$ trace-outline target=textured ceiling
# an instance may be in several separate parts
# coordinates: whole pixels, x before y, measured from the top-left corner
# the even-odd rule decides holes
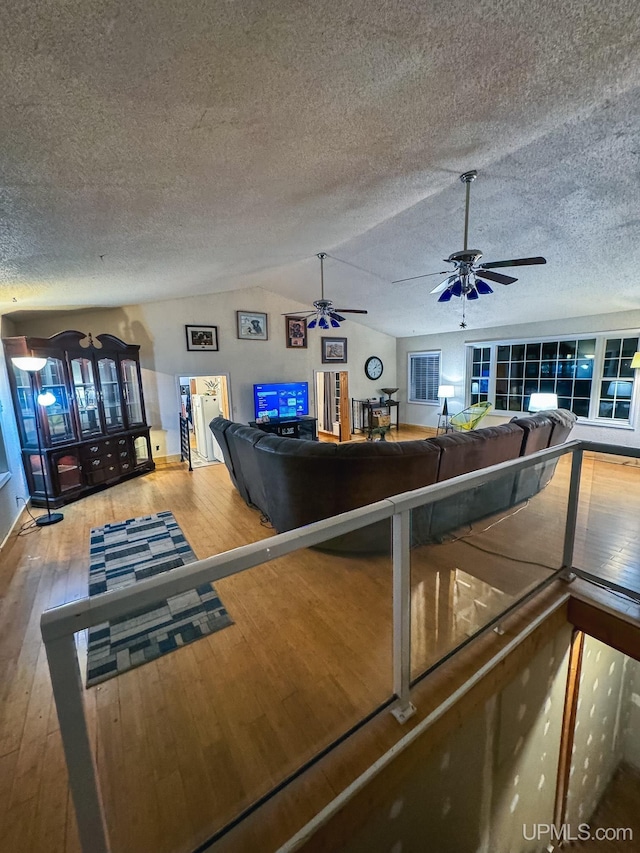
[[[319,250],[374,274],[328,259],[325,270],[326,294],[344,306],[370,309],[360,322],[398,336],[456,329],[461,301],[441,305],[429,293],[438,278],[394,286],[390,280],[446,268],[441,259],[463,247],[464,188],[457,175],[474,167],[480,172],[471,195],[470,245],[482,249],[486,260],[544,254],[549,264],[517,270],[518,282],[468,305],[469,328],[640,308],[639,267],[638,153],[640,122],[640,20],[634,0],[434,0],[430,2],[257,0],[154,0],[53,0],[47,3],[9,0],[0,11],[0,166],[0,312],[118,305],[260,285],[306,303],[319,296]]]

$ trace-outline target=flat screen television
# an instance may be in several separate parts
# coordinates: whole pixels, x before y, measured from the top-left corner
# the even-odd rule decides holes
[[[254,384],[254,407],[256,420],[267,416],[271,419],[278,419],[294,418],[309,414],[308,382],[283,382],[279,383]]]

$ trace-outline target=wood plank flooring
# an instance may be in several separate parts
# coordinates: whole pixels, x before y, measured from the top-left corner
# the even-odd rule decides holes
[[[85,695],[114,853],[167,853],[191,850],[391,695],[391,569],[389,556],[341,556],[306,550],[216,584],[235,625],[87,691]],[[217,464],[188,473],[185,466],[173,464],[65,507],[63,524],[10,539],[1,556],[0,585],[0,836],[3,852],[77,851],[79,847],[44,653],[39,634],[39,617],[43,609],[86,595],[90,527],[170,508],[199,558],[273,535],[231,486],[225,467]],[[563,505],[566,501],[568,465],[561,463],[552,484],[523,510],[488,529],[491,518],[459,533],[464,538],[412,551],[413,672],[419,672],[557,565],[562,552]],[[640,504],[640,470],[591,460],[584,465],[594,492],[581,510],[589,525],[581,532],[578,551],[583,569],[606,569],[635,583],[640,575],[640,553],[636,521]],[[318,809],[337,792],[320,772],[312,782]],[[398,439],[415,437],[401,428]],[[77,638],[83,656],[85,637]]]

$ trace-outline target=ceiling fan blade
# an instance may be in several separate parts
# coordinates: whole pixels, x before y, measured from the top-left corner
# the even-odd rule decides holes
[[[332,310],[329,314],[330,318],[337,320],[335,321],[341,322],[345,320],[345,318],[339,314]]]
[[[456,280],[457,276],[456,274],[450,276],[434,288],[430,293],[438,293],[445,289]]]
[[[363,309],[352,309],[336,308],[335,311],[344,313],[348,313],[367,314],[369,310]]]
[[[392,281],[392,283],[401,283],[418,279],[435,275],[446,275],[450,273],[450,269],[446,271],[443,271],[425,274],[420,275],[407,278],[399,280]]]
[[[484,281],[476,277],[475,282],[475,287],[477,291],[481,295],[490,294],[494,292],[492,288]]]
[[[536,257],[524,258],[485,263],[479,265],[479,269],[490,269],[504,267],[546,264],[546,258],[540,256]]]
[[[518,280],[517,278],[488,270],[482,270],[482,275],[490,280],[501,284],[506,285],[513,283]]]

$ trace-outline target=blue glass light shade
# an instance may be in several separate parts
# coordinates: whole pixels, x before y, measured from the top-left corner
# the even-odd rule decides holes
[[[467,300],[477,300],[479,297],[478,291],[474,288],[472,288],[466,295]]]
[[[446,302],[450,301],[452,297],[452,293],[450,288],[449,288],[443,292],[438,299],[438,302]]]
[[[484,281],[480,279],[476,278],[475,282],[475,286],[478,293],[482,295],[494,293],[493,292],[492,288]]]
[[[317,323],[317,322],[316,318],[314,318],[308,322],[308,328],[311,329],[316,327]]]
[[[330,319],[331,326],[335,328],[340,328],[340,323],[332,317]]]
[[[318,324],[321,329],[328,329],[329,325],[326,318],[323,316],[319,318]]]
[[[453,284],[450,289],[452,296],[460,297],[462,294],[462,283],[460,279],[457,279]]]

